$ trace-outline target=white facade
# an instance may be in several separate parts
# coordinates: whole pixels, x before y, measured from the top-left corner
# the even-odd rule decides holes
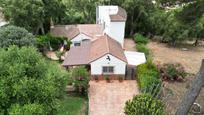
[[[118,6],[98,6],[96,9],[96,23],[99,24],[103,24],[105,21],[106,23],[110,21],[110,19],[109,15],[117,14],[118,10]]]
[[[102,75],[103,73],[102,68],[105,66],[113,66],[114,68],[114,73],[112,74],[119,75],[125,75],[126,67],[126,62],[123,61],[110,54],[107,54],[102,57],[90,63],[91,67],[91,75]],[[108,60],[107,59],[108,55],[110,59],[110,61]]]
[[[117,14],[118,10],[118,6],[98,6],[96,9],[96,23],[99,24],[103,25],[104,29],[104,33],[105,33],[120,43],[122,47],[124,46],[124,42],[125,28],[125,21],[116,21],[112,22],[110,18],[110,14],[111,15]]]
[[[109,23],[108,27],[109,28],[106,33],[108,34],[106,35],[108,35],[112,38],[119,42],[123,48],[124,44],[124,40],[125,28],[125,22],[110,22],[110,25]]]
[[[91,40],[92,38],[82,33],[79,34],[71,40],[72,44],[71,43],[71,47],[74,46],[75,43],[80,43],[80,45],[83,41],[84,40]]]

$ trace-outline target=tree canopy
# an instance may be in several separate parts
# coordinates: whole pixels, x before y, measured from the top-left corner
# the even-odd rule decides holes
[[[36,49],[32,47],[25,47],[19,48],[15,46],[10,46],[7,50],[3,49],[0,50],[0,109],[0,113],[6,114],[10,113],[11,114],[48,114],[52,113],[56,111],[57,105],[57,100],[62,94],[66,85],[67,73],[62,70],[54,63],[46,60],[42,57],[40,53],[38,53]]]
[[[2,27],[0,30],[0,47],[2,48],[6,48],[10,46],[11,45],[16,45],[20,47],[25,46],[33,46],[37,43],[36,42],[35,38],[32,33],[30,33],[25,29],[20,27],[12,26],[5,26],[7,27]]]

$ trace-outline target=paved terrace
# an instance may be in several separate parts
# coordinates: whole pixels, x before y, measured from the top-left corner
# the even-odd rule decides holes
[[[130,99],[132,99],[133,96],[139,94],[138,86],[135,80],[125,80],[122,82],[121,83],[117,80],[112,81],[111,83],[108,83],[104,80],[96,82],[95,80],[89,82],[90,86],[89,91],[89,114],[92,115],[124,115],[124,110],[125,102]]]

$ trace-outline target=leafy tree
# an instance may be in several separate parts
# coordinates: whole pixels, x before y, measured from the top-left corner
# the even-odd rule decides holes
[[[203,4],[204,6],[204,1],[202,0],[198,0],[196,1],[195,1],[188,5],[183,8],[183,10],[179,12],[176,16],[182,23],[183,24],[187,26],[188,27],[189,35],[190,38],[195,38],[195,42],[194,45],[197,46],[199,40],[203,38],[204,36],[203,31],[204,33],[204,9]]]
[[[136,32],[141,32],[148,33],[148,28],[150,27],[148,22],[148,18],[149,18],[152,11],[153,13],[156,9],[156,7],[152,2],[152,0],[125,0],[123,4],[122,5],[126,10],[128,15],[127,22],[126,31],[128,35],[132,35]],[[128,28],[130,29],[127,29]]]
[[[49,27],[49,23],[51,18],[56,22],[60,22],[62,17],[65,15],[65,7],[61,0],[7,0],[3,1],[0,1],[0,3],[3,3],[0,5],[2,8],[6,18],[11,24],[26,28],[26,29],[35,34],[38,34],[40,31],[43,35],[44,33],[44,26],[45,26],[47,30]]]
[[[6,48],[10,46],[8,45],[16,45],[20,47],[25,46],[34,46],[36,43],[35,37],[33,35],[23,28],[18,27],[14,26],[7,26],[0,29],[0,47],[2,48]]]
[[[39,49],[48,50],[49,49],[58,50],[60,47],[61,46],[64,44],[64,40],[67,40],[70,46],[70,44],[69,40],[66,39],[68,38],[62,37],[55,37],[50,34],[45,34],[47,35],[38,36],[37,39],[37,45]]]
[[[84,93],[87,91],[89,83],[89,78],[90,80],[89,75],[89,74],[86,68],[82,66],[78,67],[77,67],[73,69],[72,68],[71,75],[73,79],[73,82],[75,87],[79,92]]]
[[[152,97],[151,95],[147,94],[142,94],[134,96],[132,100],[127,101],[124,110],[125,108],[125,114],[128,115],[164,115],[164,104],[159,100]]]
[[[0,109],[4,114],[13,113],[29,114],[44,113],[49,114],[54,113],[57,107],[57,101],[63,94],[66,84],[67,76],[66,72],[62,71],[57,65],[46,60],[37,52],[35,48],[29,47],[24,47],[20,48],[13,46],[8,48],[8,50],[1,49],[0,52]]]

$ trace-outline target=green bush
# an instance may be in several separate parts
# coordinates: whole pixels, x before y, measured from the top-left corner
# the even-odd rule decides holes
[[[149,93],[153,95],[151,96],[157,96],[160,90],[161,86],[161,80],[159,79],[159,75],[160,76],[158,71],[156,67],[151,60],[146,60],[148,61],[144,64],[138,66],[137,69],[137,78],[141,92]]]
[[[84,66],[80,66],[75,68],[74,67],[71,71],[71,75],[74,83],[74,87],[78,90],[77,91],[83,94],[87,93],[88,85],[90,84],[88,84],[90,79],[89,74],[87,70]]]
[[[187,74],[184,68],[181,64],[177,63],[173,63],[175,64],[164,64],[160,67],[159,65],[158,67],[160,71],[162,79],[165,80],[177,81],[181,81],[185,78]]]
[[[150,51],[149,50],[145,45],[141,44],[137,44],[136,47],[136,48],[138,52],[142,52],[146,54],[145,55],[147,58],[150,54]]]
[[[0,30],[0,47],[3,48],[7,48],[11,45],[15,45],[19,47],[26,46],[35,46],[36,44],[35,36],[30,33],[25,29],[20,27],[12,26],[5,26],[7,27],[2,27]]]
[[[7,50],[1,49],[0,52],[0,85],[0,110],[6,114],[10,108],[12,112],[17,111],[15,105],[18,104],[26,109],[26,111],[33,111],[29,109],[31,109],[40,107],[34,104],[38,103],[41,106],[43,106],[43,110],[48,114],[52,114],[57,107],[56,106],[59,98],[63,96],[67,80],[67,72],[62,70],[57,64],[44,59],[42,55],[34,48],[30,47],[25,47],[19,48],[15,46],[11,46]]]
[[[38,36],[37,39],[37,45],[39,49],[44,50],[49,50],[47,49],[51,50],[50,48],[52,48],[52,50],[56,50],[58,50],[60,47],[61,46],[64,44],[64,40],[67,40],[67,38],[63,37],[55,37],[50,34],[48,34],[46,35]],[[70,43],[71,42],[68,42],[68,46]]]
[[[165,114],[164,105],[161,101],[152,97],[151,95],[147,94],[142,94],[134,96],[132,100],[127,101],[124,109],[126,115],[163,115]]]
[[[137,32],[134,36],[134,39],[135,43],[140,44],[147,44],[148,42],[148,38],[145,37],[138,33]]]
[[[9,114],[12,115],[42,115],[47,113],[44,111],[44,109],[43,105],[32,103],[34,104],[26,104],[22,106],[18,104],[12,105],[12,106],[9,110]]]

